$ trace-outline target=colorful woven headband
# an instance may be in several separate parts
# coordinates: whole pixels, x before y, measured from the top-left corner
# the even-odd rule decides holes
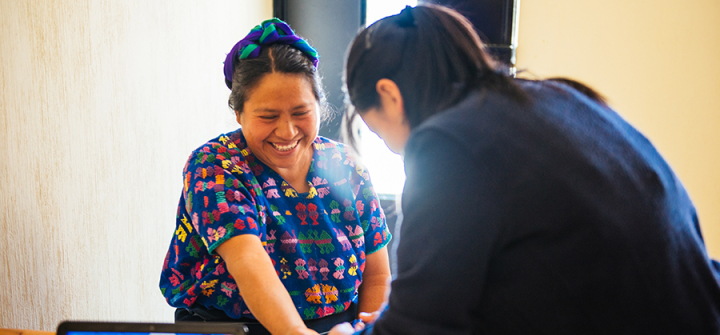
[[[296,35],[292,29],[284,22],[276,18],[268,20],[264,21],[259,25],[253,28],[250,33],[237,43],[228,54],[224,63],[224,73],[227,85],[230,89],[232,84],[232,79],[235,63],[240,59],[251,59],[259,56],[261,49],[261,45],[282,44],[290,45],[298,49],[307,55],[311,60],[316,69],[319,61],[319,56],[316,50],[312,47],[303,39]]]

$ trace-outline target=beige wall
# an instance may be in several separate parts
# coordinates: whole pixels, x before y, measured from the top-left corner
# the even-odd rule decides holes
[[[698,210],[704,237],[711,256],[720,260],[720,0],[654,0],[521,0],[519,27],[518,68],[530,70],[525,76],[545,77],[563,75],[582,81],[597,89],[608,97],[612,106],[650,139],[669,162],[685,185]]]
[[[200,1],[0,0],[0,251],[0,327],[51,330],[63,319],[138,321],[172,321],[172,309],[167,306],[158,289],[159,272],[172,231],[182,166],[190,150],[208,139],[236,126],[226,106],[227,92],[220,72],[226,51],[254,25],[271,15],[271,0]],[[686,185],[697,206],[711,255],[720,259],[720,3],[716,0],[681,1],[595,0],[522,0],[518,57],[519,67],[528,69],[538,76],[565,75],[585,81],[608,96],[613,106],[657,145]]]
[[[173,230],[174,215],[181,188],[181,170],[191,150],[221,132],[237,127],[226,104],[228,91],[223,82],[222,67],[225,56],[234,43],[262,20],[272,16],[271,0],[200,1],[92,0],[0,0],[0,251],[0,327],[52,330],[64,319],[172,322],[172,310],[164,301],[158,287],[160,271]]]

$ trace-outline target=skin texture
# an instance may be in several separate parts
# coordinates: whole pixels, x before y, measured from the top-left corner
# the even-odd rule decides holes
[[[271,73],[264,76],[250,93],[244,104],[242,113],[236,111],[237,121],[242,127],[249,149],[256,157],[275,171],[299,192],[307,192],[309,188],[306,179],[313,155],[312,141],[316,138],[319,127],[319,107],[310,83],[302,75],[279,73]],[[289,294],[277,275],[270,259],[257,236],[251,235],[241,235],[232,238],[220,245],[216,250],[226,263],[228,270],[238,285],[239,290],[252,313],[272,334],[318,334],[306,328]],[[292,148],[287,151],[277,147]]]
[[[370,108],[366,112],[361,114],[361,117],[368,126],[368,128],[382,138],[388,147],[395,153],[402,154],[404,148],[410,133],[410,127],[406,120],[403,98],[397,85],[392,80],[386,79],[380,79],[375,86],[380,98],[380,106],[377,108]]]
[[[369,129],[375,133],[384,140],[387,146],[395,153],[402,154],[410,134],[410,127],[406,120],[403,98],[397,85],[392,80],[386,79],[380,79],[376,85],[376,89],[380,97],[380,106],[377,108],[371,108],[361,114],[363,121],[367,124]],[[357,324],[354,330],[349,323],[344,323],[336,326],[331,330],[330,335],[348,335],[364,328],[365,323],[372,323],[380,315],[379,310],[387,301],[389,286],[387,282],[383,287],[383,301],[379,303],[373,303],[373,308],[365,309],[360,306],[360,318],[362,321]],[[368,265],[370,265],[371,256],[376,254],[368,255]],[[388,254],[385,250],[385,258]],[[362,285],[365,285],[365,277]]]
[[[367,256],[365,269],[363,273],[363,281],[359,288],[358,311],[361,312],[370,313],[378,310],[384,302],[386,291],[388,287],[388,281],[391,277],[387,247],[384,247],[379,250]]]
[[[267,253],[262,246],[260,239],[254,235],[241,235],[232,238],[220,245],[216,250],[226,263],[228,270],[238,285],[239,291],[254,316],[273,334],[318,334],[314,331],[306,328],[292,301],[290,296],[278,276]]]
[[[387,146],[396,153],[402,152],[410,132],[409,127],[405,119],[403,100],[397,85],[389,79],[381,79],[376,86],[381,98],[381,107],[377,109],[371,109],[362,117],[370,129],[384,139]],[[371,313],[379,310],[386,298],[386,292],[389,286],[388,282],[391,277],[387,248],[385,247],[367,256],[365,272],[363,274],[363,282],[359,288],[358,310],[362,313]]]
[[[306,179],[308,170],[313,158],[313,148],[312,143],[318,134],[319,126],[319,105],[312,91],[311,83],[304,77],[298,74],[271,73],[264,76],[250,93],[248,98],[244,104],[242,113],[237,113],[237,121],[241,126],[249,148],[256,157],[275,171],[299,192],[303,193],[309,190]],[[277,147],[293,148],[289,150],[281,150]]]
[[[314,152],[312,144],[319,131],[319,105],[312,91],[311,83],[302,75],[278,73],[270,73],[261,79],[245,101],[242,113],[236,111],[237,121],[242,127],[249,149],[256,157],[275,171],[300,193],[308,192],[307,174]],[[273,334],[318,334],[305,326],[289,294],[276,273],[271,260],[257,235],[240,235],[225,241],[216,250],[225,262],[252,314]],[[359,311],[373,311],[378,309],[382,303],[390,273],[387,249],[383,248],[367,256],[363,282],[359,289]]]

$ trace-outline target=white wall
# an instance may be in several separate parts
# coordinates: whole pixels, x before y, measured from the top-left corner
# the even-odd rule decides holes
[[[652,1],[630,0],[521,0],[519,28],[518,67],[531,71],[523,75],[532,77],[567,76],[585,82],[607,96],[612,106],[650,139],[669,162],[684,183],[697,208],[703,232],[710,255],[720,260],[720,0],[660,0]]]
[[[221,70],[226,52],[254,26],[272,15],[272,0],[201,1],[91,0],[0,0],[0,251],[0,327],[53,330],[62,319],[172,322],[172,310],[165,302],[158,287],[160,271],[173,230],[175,210],[181,189],[181,170],[191,150],[220,133],[237,127],[227,105],[228,90],[225,86]]]

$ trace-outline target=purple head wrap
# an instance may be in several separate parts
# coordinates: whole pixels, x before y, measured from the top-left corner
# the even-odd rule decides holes
[[[303,39],[296,35],[292,29],[284,22],[276,18],[264,21],[259,25],[253,28],[250,33],[237,43],[228,54],[224,63],[224,72],[226,84],[228,88],[232,88],[232,77],[235,64],[240,59],[250,59],[258,57],[260,53],[262,45],[281,44],[291,45],[301,51],[310,58],[315,68],[317,68],[319,61],[319,56],[316,50],[312,47]]]

